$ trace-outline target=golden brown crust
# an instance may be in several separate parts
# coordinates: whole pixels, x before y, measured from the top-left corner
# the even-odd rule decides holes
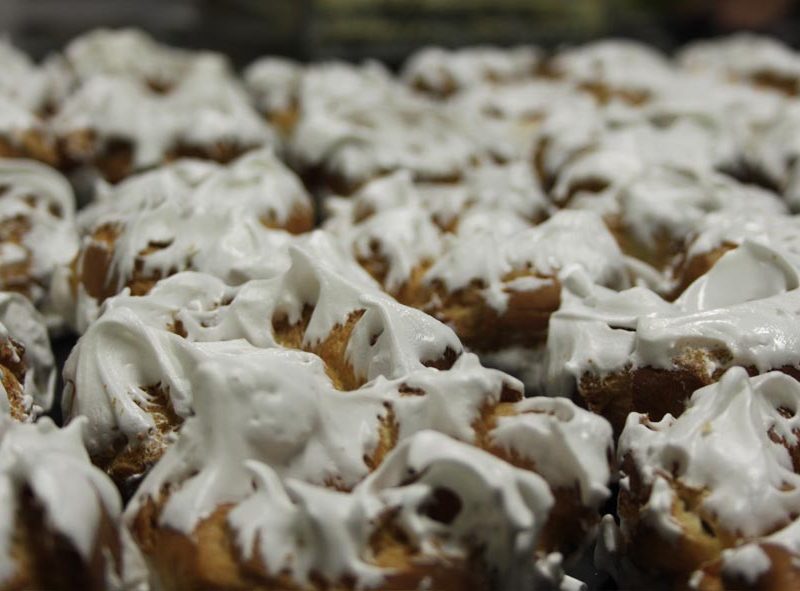
[[[433,282],[430,286],[421,282],[420,274],[412,274],[412,280],[417,281],[416,286],[410,282],[395,295],[401,302],[423,310],[451,327],[466,346],[479,351],[492,351],[514,346],[534,346],[543,342],[545,338],[550,316],[560,305],[560,283],[556,277],[542,275],[531,269],[510,272],[501,279],[505,283],[510,283],[517,279],[525,277],[535,278],[542,285],[532,290],[522,290],[511,287],[503,288],[508,297],[506,308],[501,314],[486,301],[484,294],[485,285],[479,281],[475,281],[465,288],[450,292],[441,282]]]
[[[636,259],[643,261],[659,270],[667,269],[682,251],[683,247],[682,240],[669,235],[665,230],[658,231],[652,238],[652,244],[647,244],[638,239],[628,226],[618,217],[610,217],[605,219],[605,223],[614,237],[623,253]]]
[[[273,331],[277,342],[285,347],[314,353],[324,361],[326,370],[336,389],[349,391],[354,390],[366,383],[366,378],[356,376],[353,368],[347,359],[346,351],[351,334],[357,322],[366,313],[364,309],[352,311],[343,324],[336,324],[325,339],[317,343],[304,343],[304,337],[314,309],[306,305],[299,321],[291,325],[286,315],[278,315],[272,318]],[[449,347],[440,358],[420,360],[427,366],[439,369],[449,369],[459,355]],[[372,337],[377,338],[379,334]]]
[[[589,533],[600,521],[600,516],[597,511],[584,505],[581,501],[580,492],[577,488],[551,488],[555,502],[549,514],[547,522],[542,531],[537,549],[545,553],[558,552],[567,557],[575,555],[585,542]],[[498,446],[492,441],[491,432],[495,429],[499,418],[519,414],[514,403],[521,398],[522,394],[507,389],[501,397],[501,401],[495,405],[485,405],[479,418],[472,425],[476,433],[475,445],[489,452],[503,460],[521,469],[538,472],[535,462],[516,453]]]
[[[54,167],[59,166],[59,156],[56,143],[39,130],[32,129],[13,137],[7,136],[0,136],[0,158],[26,158],[40,161]]]
[[[643,508],[648,504],[651,487],[644,482],[631,455],[627,453],[622,462],[622,473],[629,478],[629,487],[621,487],[618,499],[618,515],[626,524],[627,539],[626,544],[627,554],[637,567],[650,574],[667,577],[677,584],[687,582],[690,575],[705,563],[718,558],[721,551],[730,540],[716,524],[711,515],[706,515],[702,510],[703,491],[683,487],[671,480],[677,496],[671,511],[672,519],[681,527],[681,535],[676,539],[668,539],[658,533],[653,526],[642,519]]]
[[[166,499],[165,494],[159,503],[148,501],[133,519],[132,532],[144,554],[154,576],[162,589],[173,591],[223,590],[228,591],[348,591],[358,588],[356,580],[346,576],[338,581],[327,581],[313,572],[308,586],[293,582],[287,573],[271,573],[261,559],[258,546],[254,547],[249,559],[243,556],[235,544],[235,535],[226,522],[233,505],[220,505],[210,516],[200,522],[189,537],[171,529],[158,526],[158,517]],[[467,558],[457,559],[423,555],[410,541],[389,512],[379,520],[370,538],[368,556],[361,556],[362,560],[387,569],[386,577],[378,588],[385,591],[404,591],[418,588],[427,580],[430,588],[438,591],[489,590],[488,576],[480,560]],[[438,505],[429,508],[433,515],[446,518],[447,511]],[[445,502],[449,497],[442,495]]]
[[[97,456],[93,457],[94,463],[105,470],[123,492],[129,492],[131,482],[147,472],[162,456],[170,438],[182,425],[184,419],[175,412],[170,399],[168,389],[159,383],[141,388],[149,395],[146,403],[136,402],[153,419],[154,427],[143,441],[129,441],[123,438],[117,441],[110,456],[106,457]]]
[[[759,71],[750,76],[750,81],[756,86],[764,89],[776,91],[789,96],[797,96],[800,85],[797,76],[787,75],[783,75],[774,71]]]
[[[24,360],[25,348],[22,344],[10,337],[0,344],[0,380],[5,390],[9,405],[9,413],[12,419],[22,422],[30,418],[25,405],[24,385],[27,366]]]
[[[266,114],[266,119],[279,133],[282,137],[289,137],[294,129],[300,117],[300,110],[295,99],[290,106],[285,109]]]
[[[676,286],[672,294],[672,299],[677,298],[694,281],[708,272],[724,254],[737,247],[732,243],[724,243],[710,251],[689,257],[686,255],[680,255],[674,265],[672,273],[676,281]]]
[[[272,229],[280,229],[285,230],[293,234],[301,234],[313,230],[315,222],[313,207],[301,205],[297,205],[293,207],[285,221],[278,221],[273,211],[259,217],[260,222],[266,227]]]
[[[124,138],[111,137],[103,139],[99,138],[94,131],[87,129],[72,132],[59,139],[58,145],[61,158],[61,165],[65,170],[70,171],[82,166],[89,166],[95,168],[105,180],[111,183],[117,183],[133,173],[133,147],[130,141]]]

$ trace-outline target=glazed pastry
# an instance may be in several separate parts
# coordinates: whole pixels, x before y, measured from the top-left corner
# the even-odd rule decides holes
[[[717,166],[722,165],[725,172],[746,183],[763,184],[768,181],[754,160],[754,142],[763,128],[769,125],[781,111],[786,101],[782,96],[750,86],[737,84],[713,76],[681,73],[675,76],[670,82],[669,90],[654,97],[643,109],[643,113],[651,124],[664,127],[673,125],[679,121],[688,121],[701,126],[727,150],[721,153],[727,157],[727,161],[717,162]]]
[[[193,51],[171,47],[159,43],[143,31],[131,28],[115,29],[100,28],[75,38],[64,49],[61,66],[73,80],[72,84],[78,86],[97,76],[108,76],[125,78],[145,84],[155,93],[169,93],[197,68],[212,68],[218,70],[223,75],[233,75],[232,70],[226,58],[220,54],[208,51]]]
[[[289,59],[274,57],[263,57],[247,67],[243,74],[245,86],[252,97],[256,107],[276,128],[285,135],[289,134],[293,128],[298,116],[300,105],[300,88],[305,69],[302,65]]]
[[[594,285],[579,271],[563,279],[562,306],[551,318],[547,346],[547,391],[556,395],[576,395],[593,411],[606,417],[619,433],[630,411],[648,413],[652,420],[659,420],[667,413],[679,416],[693,391],[718,380],[724,371],[733,366],[741,366],[756,374],[776,369],[796,376],[800,362],[797,352],[797,300],[800,296],[797,259],[792,255],[762,244],[746,242],[720,258],[710,271],[692,283],[674,303],[667,302],[649,289],[640,286],[617,293]],[[744,284],[740,278],[752,278]]]
[[[352,390],[377,377],[398,378],[425,364],[446,368],[452,365],[462,348],[453,332],[424,314],[404,307],[382,293],[362,269],[342,256],[323,233],[315,233],[291,246],[287,268],[272,279],[251,281],[235,288],[209,275],[185,273],[160,281],[147,296],[121,295],[106,302],[104,314],[90,326],[73,351],[65,369],[65,416],[84,414],[93,417],[88,445],[91,455],[109,465],[120,452],[114,432],[121,432],[123,449],[138,458],[152,441],[160,455],[163,445],[160,431],[153,432],[154,420],[169,434],[191,413],[191,389],[181,374],[180,367],[202,352],[206,340],[223,346],[250,343],[258,349],[283,346],[317,353],[328,362],[326,366],[340,389]]]
[[[0,292],[0,380],[2,387],[0,394],[0,415],[9,416],[18,422],[30,422],[44,412],[49,410],[52,405],[56,378],[56,369],[45,320],[33,307],[27,299],[16,293]]]
[[[800,219],[796,216],[771,214],[742,208],[729,211],[720,211],[707,214],[700,222],[678,258],[674,262],[671,272],[675,285],[674,293],[679,294],[695,280],[709,271],[722,255],[748,241],[766,245],[795,255],[800,254],[799,229]]]
[[[331,198],[326,201],[328,217],[323,227],[349,250],[363,267],[391,293],[401,301],[407,301],[417,277],[446,252],[451,244],[477,233],[491,231],[497,236],[508,235],[534,225],[547,217],[553,209],[524,161],[504,165],[487,164],[470,171],[460,183],[447,185],[414,183],[410,172],[400,171],[372,181],[350,198]]]
[[[234,382],[242,384],[242,404],[268,402],[271,428],[264,431],[264,450],[273,450],[272,465],[294,477],[347,491],[368,474],[397,442],[422,429],[435,429],[541,473],[552,485],[557,502],[549,548],[572,554],[597,522],[597,506],[605,497],[611,429],[603,420],[564,402],[522,398],[522,385],[507,375],[481,367],[474,355],[465,353],[451,330],[423,313],[401,305],[382,293],[357,266],[349,269],[345,260],[335,265],[319,256],[333,247],[318,234],[316,244],[291,248],[292,266],[283,276],[231,288],[204,274],[180,274],[160,282],[147,297],[119,296],[107,302],[105,311],[80,340],[65,367],[65,416],[90,416],[88,447],[94,460],[127,490],[157,461],[185,420],[198,411],[194,396],[204,379],[197,367],[223,357]],[[563,438],[573,431],[592,443],[590,449],[576,448],[554,465],[552,454],[567,453]],[[274,394],[268,401],[251,391],[274,383]],[[231,393],[222,395],[213,404],[234,405]],[[574,473],[560,470],[568,462],[575,467]],[[262,411],[242,410],[248,416]]]
[[[601,103],[618,100],[635,105],[643,104],[669,84],[672,69],[665,57],[650,47],[633,41],[621,40],[604,40],[560,51],[546,62],[545,69],[549,75],[569,80],[576,84],[577,88],[591,94]]]
[[[597,110],[591,98],[578,94],[570,84],[549,79],[536,79],[500,85],[476,85],[465,89],[447,103],[448,109],[459,114],[461,118],[470,121],[480,129],[481,141],[490,146],[492,152],[507,160],[518,158],[531,162],[533,149],[539,139],[543,121],[556,116],[556,112],[569,110],[573,106]]]
[[[247,95],[234,79],[222,74],[211,63],[211,67],[195,69],[167,94],[155,93],[138,80],[105,75],[91,77],[66,99],[52,121],[52,127],[59,140],[64,167],[70,171],[83,170],[96,171],[109,182],[118,182],[133,173],[182,157],[195,157],[225,163],[251,149],[277,144],[277,138],[274,132],[251,107]]]
[[[681,50],[677,58],[679,65],[689,71],[709,73],[793,96],[797,94],[800,77],[800,60],[793,50],[775,39],[744,33],[740,33],[720,40],[702,41],[693,43]]]
[[[477,126],[438,104],[417,96],[397,83],[382,82],[381,75],[377,74],[378,82],[367,86],[362,80],[351,92],[348,86],[329,92],[318,83],[325,78],[305,80],[304,96],[317,96],[316,100],[304,102],[301,114],[289,144],[290,159],[312,189],[319,192],[350,195],[367,182],[379,176],[401,169],[409,170],[417,181],[446,183],[458,181],[467,170],[491,158],[491,146],[482,144]]]
[[[443,526],[459,526],[462,518],[473,520],[484,512],[466,496],[501,484],[510,473],[532,483],[531,465],[552,477],[551,488],[559,482],[571,489],[573,481],[591,497],[606,495],[600,479],[606,474],[603,453],[611,441],[608,425],[564,400],[536,399],[498,405],[507,409],[493,432],[478,426],[487,400],[482,398],[477,371],[493,381],[502,376],[479,368],[471,356],[462,356],[449,372],[421,369],[406,375],[401,396],[387,396],[401,381],[373,381],[362,389],[345,394],[321,391],[314,385],[328,380],[317,356],[277,349],[251,350],[250,355],[231,350],[230,358],[211,357],[196,366],[195,415],[188,419],[178,439],[145,480],[128,508],[128,521],[157,575],[172,580],[163,551],[182,556],[175,578],[205,587],[218,577],[225,577],[222,586],[234,587],[241,577],[252,576],[266,588],[308,588],[309,569],[335,588],[377,586],[382,570],[393,565],[401,579],[393,583],[391,577],[379,588],[417,588],[416,576],[446,577],[435,588],[460,588],[445,581],[465,568],[461,536],[449,537],[456,571],[416,571],[415,564],[439,564],[433,545],[413,534],[383,539],[389,547],[371,545],[378,536],[369,528],[354,543],[315,534],[321,546],[310,548],[303,532],[364,531],[353,523],[351,511],[319,510],[324,502],[354,500],[373,495],[392,481],[391,488],[426,482],[426,477],[443,477],[429,497],[422,488],[417,491],[424,507],[438,502],[450,517],[432,518]],[[559,499],[554,501],[544,480],[537,486],[552,508],[539,516],[538,533],[512,559],[530,567],[535,549],[548,549]],[[270,506],[279,500],[283,515],[295,516],[286,523],[285,539],[291,540],[273,560],[257,553],[279,548],[261,535],[284,533],[261,531],[257,516],[271,514]],[[371,564],[377,582],[348,582],[349,577],[359,578],[359,570],[350,571],[352,561],[369,561],[371,548],[376,554],[399,552],[411,562]],[[496,455],[515,457],[520,468],[450,437],[494,443]],[[232,536],[231,554],[220,557],[212,540],[227,529]],[[396,423],[393,436],[366,426],[378,422],[388,412]],[[286,482],[293,500],[303,491],[314,492],[314,501],[289,504],[280,482]],[[315,563],[334,548],[348,549],[349,559]],[[255,467],[274,484],[266,488],[253,483]],[[372,524],[399,525],[389,514],[382,519],[367,519]],[[394,513],[412,517],[417,511],[402,503]],[[186,560],[185,556],[206,556],[209,551],[221,560]],[[492,511],[491,522],[502,529],[505,519]],[[225,564],[223,573],[199,564]],[[578,448],[561,447],[565,434]],[[236,386],[223,397],[218,392],[232,382]],[[290,423],[281,418],[290,408],[295,418]],[[290,560],[297,568],[282,569],[283,560]],[[425,429],[445,428],[451,437]],[[454,379],[467,389],[446,387]],[[347,569],[323,572],[326,566]],[[348,519],[347,531],[338,520]],[[240,529],[248,521],[247,535]],[[311,395],[316,404],[304,403]],[[402,489],[386,496],[403,495]],[[324,491],[321,486],[343,492]]]
[[[549,315],[558,309],[560,300],[560,272],[573,267],[581,267],[598,283],[620,289],[628,286],[629,276],[623,255],[598,216],[590,212],[560,211],[542,224],[503,235],[489,230],[478,231],[452,242],[448,250],[427,269],[409,295],[409,301],[452,326],[467,345],[480,351],[491,351],[516,345],[528,347],[542,343],[546,337]]]
[[[59,156],[55,139],[37,114],[28,107],[7,96],[0,94],[0,159],[7,158],[25,158],[37,160],[54,166],[59,163]]]
[[[553,501],[545,483],[532,473],[516,469],[486,453],[427,430],[403,442],[372,475],[348,493],[336,492],[289,478],[283,479],[267,464],[254,457],[241,461],[218,461],[225,456],[214,451],[203,457],[189,448],[207,441],[213,451],[223,443],[219,436],[210,441],[194,434],[200,423],[188,425],[177,444],[151,474],[125,513],[159,584],[171,589],[242,588],[307,590],[320,589],[415,589],[428,587],[442,590],[531,588],[537,581],[533,558],[536,544]],[[178,464],[182,461],[196,470],[194,476]]]
[[[291,136],[301,116],[316,107],[324,109],[362,93],[391,92],[393,88],[405,90],[399,87],[386,67],[379,62],[368,60],[360,64],[353,64],[342,61],[327,61],[304,65],[287,59],[274,57],[263,57],[250,64],[244,71],[244,82],[257,109],[285,136]]]
[[[482,192],[479,184],[465,184],[460,191],[450,188],[432,192],[428,186],[412,184],[408,175],[398,174],[370,183],[352,199],[328,202],[334,212],[324,227],[351,251],[359,263],[390,293],[404,303],[423,310],[451,326],[467,346],[480,353],[483,360],[523,377],[527,385],[537,386],[534,376],[538,366],[529,355],[531,349],[540,349],[546,337],[549,315],[559,308],[560,294],[559,271],[576,264],[585,267],[598,282],[618,289],[627,287],[629,278],[624,257],[599,216],[589,212],[560,212],[539,225],[533,225],[550,210],[546,200],[531,189],[529,168],[498,167],[494,172],[507,175],[506,182],[516,179],[503,192],[501,184],[485,184],[494,190]]]
[[[533,77],[536,73],[542,57],[539,49],[531,46],[524,46],[508,49],[503,49],[487,46],[481,46],[452,50],[436,47],[428,47],[419,50],[410,56],[404,66],[401,76],[404,82],[416,90],[440,98],[444,98],[470,88],[482,86],[494,86],[522,81]]]
[[[0,415],[0,495],[3,501],[0,505],[0,589],[7,591],[22,589],[72,589],[103,590],[120,588],[122,572],[121,545],[118,530],[121,507],[119,495],[111,481],[99,470],[91,465],[83,445],[81,432],[86,420],[82,419],[60,430],[47,417],[32,425],[20,425]]]
[[[288,263],[285,246],[291,239],[291,233],[300,233],[312,229],[314,218],[312,202],[301,183],[268,148],[248,154],[226,167],[203,161],[187,160],[134,177],[115,187],[106,187],[96,202],[81,212],[79,222],[83,236],[80,249],[68,268],[62,269],[54,285],[53,298],[60,310],[80,332],[96,317],[103,301],[126,288],[134,295],[143,295],[160,279],[183,270],[195,270],[211,273],[230,283],[241,283],[250,278],[269,277],[281,271]]]
[[[800,522],[796,519],[786,527],[760,539],[732,548],[722,550],[720,558],[714,562],[706,564],[692,575],[690,582],[693,587],[701,591],[719,591],[730,588],[777,591],[787,591],[797,587],[800,576],[798,561],[800,554]]]
[[[797,544],[783,545],[776,540],[791,535],[781,529],[792,525],[800,508],[800,477],[797,472],[797,439],[800,429],[796,415],[800,386],[796,380],[777,371],[751,378],[743,368],[732,368],[716,383],[693,393],[686,409],[678,419],[667,413],[660,421],[635,412],[629,416],[620,439],[619,454],[622,470],[619,506],[622,533],[630,560],[644,571],[661,579],[667,578],[680,585],[714,589],[691,575],[698,569],[707,570],[705,578],[715,574],[736,588],[761,588],[759,580],[797,581],[800,573],[796,564]],[[792,588],[778,585],[768,588]]]
[[[719,173],[695,173],[670,167],[650,167],[643,172],[630,178],[612,196],[616,198],[603,212],[605,221],[625,253],[660,269],[665,269],[675,261],[676,256],[684,254],[687,241],[697,235],[707,222],[708,216],[717,213],[721,216],[740,217],[744,216],[777,218],[784,217],[786,210],[784,203],[772,193],[753,186],[740,184]],[[594,196],[582,195],[571,206],[576,207],[597,207],[591,201]]]
[[[75,205],[72,189],[66,180],[56,171],[44,165],[28,160],[0,159],[0,258],[0,290],[19,292],[26,296],[47,314],[51,315],[52,307],[47,295],[55,268],[69,262],[77,251],[78,242],[74,211]]]

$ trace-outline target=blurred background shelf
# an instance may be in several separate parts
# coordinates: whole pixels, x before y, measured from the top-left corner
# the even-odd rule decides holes
[[[670,2],[663,0],[191,0],[0,0],[0,23],[14,42],[37,57],[42,57],[81,33],[99,26],[135,26],[143,28],[162,41],[188,47],[204,47],[223,51],[241,65],[269,52],[304,60],[336,58],[355,60],[373,56],[395,66],[413,50],[427,44],[458,46],[483,43],[506,45],[532,43],[550,47],[610,36],[619,36],[640,39],[667,50],[692,39],[744,29],[769,33],[796,47],[800,38],[800,21],[797,4],[788,0],[715,0]]]

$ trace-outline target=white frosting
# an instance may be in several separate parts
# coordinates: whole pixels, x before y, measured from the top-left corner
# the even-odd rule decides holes
[[[120,517],[121,501],[114,485],[103,473],[91,464],[84,448],[81,433],[86,420],[80,420],[63,429],[59,429],[46,417],[34,425],[22,425],[0,416],[0,540],[0,582],[7,581],[14,576],[17,568],[16,560],[11,551],[16,523],[16,513],[19,509],[19,497],[24,487],[28,487],[44,513],[45,525],[53,532],[65,537],[85,563],[91,560],[97,540],[97,532],[104,514],[113,521]],[[109,568],[119,570],[119,565],[109,564]]]
[[[659,167],[650,169],[625,185],[619,194],[620,217],[626,228],[640,243],[653,246],[658,237],[665,235],[675,241],[681,241],[709,224],[709,214],[722,211],[728,216],[754,217],[760,214],[769,219],[778,219],[786,210],[784,203],[773,194],[753,186],[739,184],[723,175],[711,173],[696,173],[681,171],[674,168]]]
[[[450,91],[458,91],[490,83],[506,83],[532,77],[541,59],[541,53],[536,47],[524,46],[507,49],[485,46],[480,46],[453,50],[436,47],[427,47],[419,50],[409,57],[403,68],[401,76],[407,84],[420,86],[427,91],[442,95],[446,94]]]
[[[43,412],[49,410],[53,401],[56,377],[55,360],[50,345],[47,326],[44,318],[36,311],[28,300],[19,294],[8,292],[0,292],[0,340],[5,341],[10,337],[25,347],[23,361],[27,367],[22,385],[24,398],[23,405],[27,420],[32,419]],[[8,413],[7,393],[3,390],[0,394],[0,416]]]
[[[31,111],[38,111],[44,105],[47,89],[47,77],[44,71],[36,66],[28,56],[16,48],[6,39],[0,38],[0,94],[26,107]]]
[[[45,133],[43,123],[39,117],[27,106],[20,102],[15,98],[0,94],[0,135],[4,136],[13,143],[21,143],[23,135],[29,132]]]
[[[677,56],[677,61],[680,66],[688,70],[698,72],[711,72],[747,80],[754,76],[765,73],[773,73],[783,78],[791,79],[800,77],[800,60],[795,52],[785,45],[772,38],[745,33],[739,33],[725,38],[692,43],[683,49]]]
[[[82,252],[91,247],[93,231],[104,226],[112,226],[118,230],[106,282],[117,281],[111,287],[118,292],[132,279],[136,267],[143,276],[165,276],[186,269],[207,272],[235,285],[252,278],[270,277],[285,269],[288,264],[287,246],[293,237],[286,231],[268,228],[264,222],[268,220],[277,226],[285,225],[293,214],[311,215],[312,202],[298,178],[276,158],[269,148],[248,153],[227,167],[207,162],[188,160],[131,178],[115,187],[106,187],[99,192],[97,202],[81,212],[79,222],[85,235],[82,241]],[[57,303],[82,331],[97,313],[97,305],[84,290],[80,289],[75,302],[69,287],[56,290]],[[145,255],[141,254],[152,244],[163,245],[157,250]],[[83,273],[84,259],[79,257],[77,274]]]
[[[699,228],[689,244],[686,252],[689,257],[709,252],[723,245],[738,245],[748,241],[767,245],[794,254],[800,254],[800,220],[797,216],[775,215],[738,209],[733,211],[723,211],[708,214],[699,224]]]
[[[152,425],[152,418],[135,403],[145,400],[144,387],[160,383],[168,392],[175,411],[184,418],[191,413],[193,388],[184,375],[210,345],[199,345],[194,342],[244,344],[243,339],[258,348],[276,348],[271,319],[284,313],[291,324],[299,321],[306,306],[314,308],[302,342],[308,348],[325,339],[337,324],[344,324],[351,312],[366,310],[351,332],[345,355],[357,378],[366,381],[382,376],[395,379],[420,366],[422,361],[436,361],[449,349],[458,353],[462,347],[451,330],[421,312],[400,305],[384,295],[360,268],[344,261],[332,261],[333,245],[321,234],[312,234],[309,239],[290,248],[288,270],[272,279],[245,283],[240,287],[229,287],[207,274],[178,274],[159,283],[147,297],[130,297],[124,294],[107,301],[103,315],[91,325],[74,349],[65,368],[66,387],[64,405],[67,416],[90,415],[88,446],[94,454],[109,446],[115,429],[120,429],[132,443]],[[179,320],[188,336],[185,340],[167,330],[167,326]]]
[[[735,84],[715,76],[705,75],[677,74],[670,82],[669,88],[655,96],[644,108],[647,119],[655,124],[667,125],[679,120],[692,121],[708,129],[724,144],[733,143],[740,159],[748,160],[751,156],[753,137],[761,128],[772,120],[786,101],[779,95],[748,86]],[[734,168],[741,163],[732,163]]]
[[[533,397],[523,400],[514,406],[518,415],[500,418],[492,436],[495,442],[505,449],[533,460],[536,472],[544,477],[553,488],[570,489],[577,485],[583,504],[596,507],[610,495],[607,486],[610,476],[607,458],[613,447],[611,425],[594,414],[579,409],[566,398]]]
[[[161,164],[170,151],[181,145],[196,147],[212,147],[218,143],[229,143],[243,149],[267,145],[277,145],[277,136],[249,104],[249,99],[233,78],[224,76],[213,70],[199,69],[194,71],[169,93],[164,95],[154,94],[142,82],[130,78],[99,75],[90,78],[68,97],[52,121],[53,130],[61,137],[74,133],[88,131],[95,133],[102,140],[117,139],[132,143],[134,169],[138,170]]]
[[[771,566],[771,561],[763,549],[756,545],[752,544],[748,544],[737,548],[723,550],[722,557],[723,562],[722,571],[723,576],[727,577],[742,578],[750,585],[754,585],[760,576],[768,572]]]
[[[773,441],[770,432],[783,439],[786,446],[796,447],[799,420],[795,414],[800,398],[800,384],[778,371],[752,378],[741,368],[731,368],[718,383],[698,390],[692,396],[686,410],[677,419],[668,414],[659,422],[650,422],[642,415],[631,413],[619,441],[619,458],[631,454],[645,485],[653,485],[653,495],[662,494],[667,502],[653,502],[653,497],[642,509],[644,519],[669,535],[681,528],[670,512],[675,496],[672,481],[705,493],[700,504],[700,512],[729,532],[747,539],[765,534],[790,521],[800,509],[800,475],[796,474],[789,453],[783,444]],[[792,415],[789,419],[778,411],[786,408]]]
[[[64,51],[65,63],[80,83],[96,76],[111,76],[128,78],[142,82],[150,82],[166,86],[177,84],[192,71],[196,69],[214,70],[225,75],[230,74],[228,62],[222,55],[207,51],[190,51],[167,46],[159,43],[141,30],[129,29],[97,29],[76,38],[67,45]]]
[[[378,470],[346,495],[289,478],[280,478],[260,454],[231,457],[218,453],[233,442],[196,431],[199,419],[191,419],[177,444],[147,478],[126,512],[131,520],[146,499],[157,495],[162,485],[170,482],[177,486],[161,512],[160,523],[189,535],[198,521],[222,503],[236,503],[228,517],[228,524],[236,535],[236,543],[246,560],[256,552],[270,573],[284,572],[298,584],[308,584],[312,573],[331,583],[351,576],[359,588],[375,588],[391,572],[370,563],[369,539],[381,517],[391,510],[397,513],[393,520],[420,552],[431,560],[465,559],[469,551],[479,548],[490,569],[497,570],[502,584],[510,588],[530,581],[533,550],[553,501],[545,483],[538,476],[512,467],[486,453],[431,431],[423,431],[399,444]],[[426,507],[440,490],[447,490],[458,499],[460,509],[449,524],[426,515]],[[209,380],[215,382],[214,366],[204,369]],[[209,454],[202,454],[196,445],[210,446]]]
[[[302,114],[290,142],[290,153],[301,168],[320,168],[343,179],[350,185],[356,185],[381,174],[404,168],[410,170],[419,180],[443,180],[457,177],[488,155],[488,148],[481,144],[479,132],[471,123],[439,105],[415,96],[400,85],[385,83],[379,75],[378,83],[368,85],[362,80],[350,93],[347,85],[337,91],[322,91],[314,101],[304,101]],[[305,78],[302,97],[315,96],[312,90],[319,86],[319,80]]]
[[[800,280],[795,259],[759,243],[745,242],[742,246],[724,255],[711,271],[697,280],[673,303],[666,302],[648,288],[636,287],[619,293],[594,285],[578,271],[565,278],[561,309],[551,317],[548,339],[548,391],[562,395],[570,389],[569,385],[587,372],[602,375],[625,368],[647,366],[666,369],[673,369],[676,358],[688,350],[712,351],[722,349],[732,354],[731,364],[751,366],[762,372],[788,365],[794,366],[798,364],[797,308],[800,301]],[[706,370],[708,377],[715,373],[718,363],[708,358]],[[742,276],[753,277],[752,281],[741,283]]]
[[[795,101],[787,101],[783,107],[776,112],[774,116],[767,124],[755,131],[749,156],[755,166],[773,182],[783,194],[793,211],[800,209],[800,168],[796,164],[800,155],[800,142],[797,138],[797,134],[800,129],[800,108]]]
[[[560,52],[550,60],[549,67],[557,74],[580,83],[599,83],[614,91],[640,91],[649,93],[658,90],[669,83],[671,71],[668,61],[663,55],[646,45],[629,40],[613,39],[594,42],[579,47],[567,49]]]
[[[474,122],[479,126],[482,142],[489,144],[493,152],[507,159],[518,157],[529,159],[531,148],[542,123],[553,111],[562,108],[558,105],[563,101],[578,102],[582,99],[592,105],[591,99],[576,94],[572,86],[563,82],[546,79],[537,79],[498,86],[476,86],[464,91],[449,101],[448,107],[465,119]]]
[[[513,271],[529,269],[540,276],[554,276],[567,267],[576,266],[583,268],[595,282],[620,288],[626,287],[628,280],[624,259],[616,243],[598,216],[590,212],[574,211],[561,211],[540,225],[505,236],[498,236],[490,232],[481,233],[456,242],[425,274],[425,282],[441,281],[448,290],[453,291],[466,287],[474,280],[480,280],[484,285],[486,301],[501,311],[505,309],[509,291],[504,277]]]
[[[372,181],[350,199],[328,199],[329,217],[324,227],[360,259],[369,259],[375,256],[382,257],[388,264],[388,274],[383,284],[391,292],[403,285],[420,265],[434,262],[461,240],[466,240],[477,234],[491,233],[495,237],[511,235],[528,227],[535,220],[546,215],[551,208],[525,163],[515,162],[507,165],[487,164],[470,171],[460,183],[442,186],[415,182],[407,171],[400,171]],[[444,231],[442,227],[454,227],[454,231]],[[365,212],[371,214],[363,220]]]
[[[24,234],[20,246],[8,242],[0,245],[0,264],[27,263],[30,285],[26,286],[28,296],[38,305],[48,308],[49,304],[45,299],[52,273],[57,266],[67,264],[77,251],[77,236],[74,213],[75,206],[73,192],[66,179],[49,167],[30,160],[0,159],[0,185],[6,189],[0,194],[0,220],[25,219],[31,228]]]
[[[276,113],[288,110],[295,106],[298,91],[303,74],[303,65],[288,59],[276,57],[265,57],[257,60],[248,66],[243,73],[244,81],[247,89],[250,93],[259,111],[266,113]]]
[[[705,126],[702,121],[687,118],[678,120],[666,127],[658,127],[644,121],[609,130],[595,138],[589,136],[582,150],[571,157],[566,153],[569,162],[560,169],[553,192],[554,200],[562,202],[571,197],[570,207],[590,208],[604,213],[632,217],[632,230],[648,235],[652,223],[647,217],[657,218],[683,233],[691,228],[691,211],[700,216],[706,211],[730,207],[731,195],[743,194],[758,207],[767,202],[771,204],[770,212],[782,212],[783,208],[775,197],[757,189],[742,185],[715,172],[736,160],[736,148],[732,139],[723,136],[728,130]],[[600,194],[578,190],[585,181],[599,186]],[[688,205],[690,212],[682,211]],[[683,206],[675,203],[686,202]]]

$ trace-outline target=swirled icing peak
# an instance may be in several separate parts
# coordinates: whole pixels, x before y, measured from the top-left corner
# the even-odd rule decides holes
[[[30,494],[44,515],[45,530],[26,533],[40,537],[58,535],[67,541],[75,559],[82,561],[84,566],[72,565],[76,569],[98,568],[93,562],[99,561],[107,575],[106,585],[112,585],[120,572],[118,541],[99,538],[104,521],[116,522],[121,512],[121,500],[112,482],[90,462],[82,441],[82,430],[86,420],[79,420],[64,429],[58,429],[47,417],[32,425],[22,425],[0,416],[0,496],[4,501],[0,504],[0,583],[21,584],[25,587],[33,582],[25,580],[23,561],[27,554],[38,551],[19,542],[18,531],[26,527],[20,520],[21,512],[34,510],[26,504],[25,495]]]
[[[668,414],[659,422],[648,421],[646,417],[634,413],[629,416],[619,444],[619,457],[631,455],[642,478],[653,487],[653,494],[666,494],[671,488],[657,485],[658,480],[673,481],[702,492],[701,511],[708,514],[726,530],[747,538],[767,534],[789,522],[800,511],[800,481],[789,450],[797,447],[800,428],[797,415],[800,392],[798,382],[785,374],[774,372],[750,378],[742,368],[731,368],[718,383],[696,390],[683,414],[677,419]],[[652,502],[650,522],[669,533],[678,527],[669,512],[658,512],[660,503]]]

